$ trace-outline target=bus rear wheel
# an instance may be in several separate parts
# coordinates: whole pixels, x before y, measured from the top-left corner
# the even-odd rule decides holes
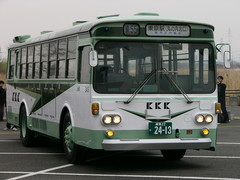
[[[64,151],[69,162],[70,163],[77,164],[85,162],[87,154],[87,150],[85,148],[78,145],[74,143],[73,138],[73,131],[72,133],[73,128],[71,122],[70,114],[68,113],[67,113],[64,118],[63,127],[63,133],[62,131],[63,136],[62,138]]]
[[[34,142],[35,136],[34,132],[30,130],[27,126],[27,117],[26,110],[25,106],[23,106],[20,111],[19,121],[20,123],[20,137],[23,145],[27,147],[33,146]]]
[[[162,156],[163,154],[164,159],[169,160],[179,160],[183,158],[186,152],[186,150],[184,149],[182,150],[161,150]]]

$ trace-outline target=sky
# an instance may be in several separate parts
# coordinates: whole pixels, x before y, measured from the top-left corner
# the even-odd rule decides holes
[[[12,40],[15,36],[29,34],[33,36],[39,35],[41,31],[48,30],[54,30],[54,31],[71,26],[73,22],[84,20],[93,20],[99,16],[118,14],[125,16],[126,15],[133,15],[140,12],[149,12],[158,13],[160,17],[165,18],[183,19],[211,24],[215,27],[215,39],[216,43],[224,42],[231,43],[233,59],[240,61],[240,48],[239,44],[240,40],[240,0],[140,0],[69,0],[0,0],[0,46],[1,50],[0,55],[3,58],[7,56],[7,48],[12,42]]]

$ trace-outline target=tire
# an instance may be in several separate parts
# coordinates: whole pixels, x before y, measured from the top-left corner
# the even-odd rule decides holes
[[[35,138],[35,133],[28,128],[27,125],[27,117],[26,110],[25,106],[23,106],[20,111],[19,121],[20,123],[20,137],[23,145],[27,147],[29,147],[33,146]]]
[[[73,128],[71,122],[70,114],[68,113],[67,113],[64,118],[63,124],[62,135],[63,135],[62,139],[64,151],[66,155],[67,159],[70,162],[68,163],[77,164],[84,163],[86,159],[87,153],[87,149],[78,145],[73,142],[73,135],[72,130]]]
[[[161,150],[162,154],[164,158],[164,159],[169,160],[179,160],[183,158],[186,152],[185,148],[184,150]]]

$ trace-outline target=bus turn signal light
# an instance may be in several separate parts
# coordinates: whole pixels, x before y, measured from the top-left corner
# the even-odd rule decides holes
[[[93,103],[92,106],[92,114],[94,115],[98,115],[99,113],[99,104],[97,103]]]
[[[220,114],[221,112],[221,103],[216,103],[215,106],[215,112],[216,114]]]

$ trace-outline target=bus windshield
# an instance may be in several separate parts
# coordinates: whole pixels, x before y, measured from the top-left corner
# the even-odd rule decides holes
[[[210,93],[214,91],[215,87],[214,56],[212,46],[207,43],[156,43],[122,42],[99,42],[95,48],[98,53],[98,64],[95,68],[94,73],[94,83],[93,85],[96,92],[101,93],[132,93],[136,91],[146,79],[151,72],[155,72],[144,85],[138,93],[153,94],[151,93],[166,94],[181,94],[178,88],[168,79],[172,79],[187,93]]]

